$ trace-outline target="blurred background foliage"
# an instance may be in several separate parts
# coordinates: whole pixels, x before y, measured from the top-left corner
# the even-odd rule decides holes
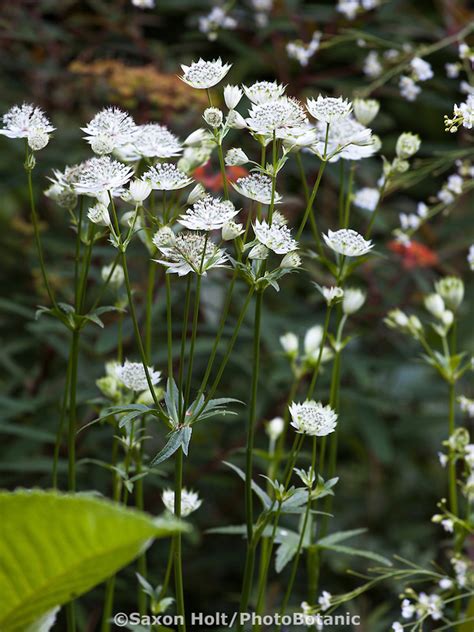
[[[267,25],[257,27],[248,2],[233,3],[240,26],[210,42],[197,28],[199,16],[209,12],[211,5],[200,0],[158,0],[156,9],[142,12],[126,0],[21,0],[2,4],[0,15],[1,112],[17,102],[30,101],[44,107],[58,130],[34,170],[48,264],[55,285],[67,294],[72,274],[74,236],[64,213],[42,195],[49,171],[89,157],[80,129],[100,107],[112,103],[129,110],[138,122],[159,121],[183,137],[200,125],[204,96],[177,80],[180,62],[220,56],[234,64],[228,79],[234,83],[274,78],[289,85],[288,93],[301,97],[321,93],[349,95],[371,84],[361,70],[367,51],[357,40],[391,43],[433,43],[457,32],[473,19],[467,1],[390,0],[350,22],[336,12],[334,2],[276,0]],[[401,186],[385,200],[376,239],[378,256],[358,272],[360,285],[368,289],[368,302],[348,325],[357,335],[344,353],[342,373],[340,456],[332,530],[367,527],[368,533],[360,538],[360,546],[390,557],[394,552],[420,564],[436,558],[443,546],[441,530],[429,522],[438,499],[445,494],[445,477],[435,457],[448,428],[445,385],[417,359],[418,349],[385,327],[381,319],[394,306],[421,309],[421,294],[442,274],[460,274],[468,285],[459,335],[459,348],[474,351],[472,280],[466,261],[467,246],[474,241],[473,200],[464,196],[449,214],[436,217],[416,238],[422,245],[408,253],[390,244],[390,230],[398,225],[398,214],[435,195],[460,152],[472,146],[463,134],[445,134],[442,119],[461,98],[458,82],[445,77],[444,63],[456,60],[456,45],[429,56],[436,74],[413,105],[400,97],[396,83],[389,82],[373,93],[383,103],[373,130],[383,138],[383,153],[391,156],[397,135],[404,130],[421,134],[423,143],[414,167],[426,166],[408,187]],[[2,286],[0,301],[0,475],[3,488],[49,486],[52,454],[65,373],[66,336],[56,321],[34,318],[36,306],[45,302],[29,220],[21,144],[0,137],[0,271]],[[243,486],[221,463],[225,458],[240,463],[245,439],[245,408],[236,416],[199,425],[185,467],[185,482],[205,499],[202,509],[194,515],[196,534],[185,542],[185,587],[190,610],[234,610],[240,587],[243,545],[229,537],[205,535],[207,528],[242,522]],[[302,336],[308,327],[322,321],[324,310],[320,297],[309,281],[326,282],[317,266],[308,264],[307,271],[284,278],[281,293],[266,293],[257,447],[267,449],[263,422],[281,413],[291,384],[291,372],[277,339],[289,329]],[[104,374],[104,361],[114,358],[118,321],[111,315],[104,330],[87,328],[81,353],[79,384],[80,420],[85,424],[95,417],[96,379]],[[112,429],[96,425],[78,435],[79,489],[110,493],[110,473],[85,459],[109,460]],[[363,615],[362,631],[386,631],[397,610],[397,586],[385,585],[362,596],[349,608]],[[219,393],[247,401],[250,376],[252,318],[246,320]],[[225,273],[206,280],[196,370],[204,370],[225,288]],[[367,563],[334,554],[325,558],[321,587],[335,594],[356,587],[359,580],[346,574],[348,568],[363,570]],[[339,170],[327,169],[317,207],[320,229],[335,228]],[[323,32],[326,43],[304,69],[286,55],[285,43],[300,37],[307,42],[315,28]],[[154,313],[153,364],[165,367],[163,273],[159,272]],[[295,166],[290,162],[279,190],[285,194],[285,210],[293,222],[305,205]],[[162,512],[161,490],[173,477],[167,462],[157,475],[145,479],[146,509],[152,513]],[[129,252],[137,304],[142,311],[147,255],[138,239]],[[102,586],[81,600],[80,617],[86,630],[95,630],[101,614]],[[116,610],[134,610],[136,588],[133,568],[119,575]],[[366,160],[357,173],[358,185],[373,186],[380,174],[380,157]],[[167,550],[162,542],[151,549],[150,576],[157,584],[163,573]],[[111,249],[103,243],[94,253],[90,287],[99,278],[101,266],[112,259]],[[216,164],[208,165],[197,174],[212,190],[220,187]],[[273,612],[287,573],[271,579],[268,609]],[[164,443],[162,430],[150,426],[147,453],[152,457]],[[137,359],[131,325],[126,317],[124,327],[126,357]],[[176,332],[180,329],[182,283],[174,283]],[[303,566],[292,602],[296,607],[305,598]],[[329,369],[319,381],[317,399],[328,400]],[[352,226],[363,226],[366,218],[354,209]],[[231,313],[235,318],[244,295],[241,287]],[[65,484],[66,449],[62,448],[60,470]],[[314,160],[308,157],[305,167],[314,179]],[[473,385],[466,385],[466,395],[474,395]]]

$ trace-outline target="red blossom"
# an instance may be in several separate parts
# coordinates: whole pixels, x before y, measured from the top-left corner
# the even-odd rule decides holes
[[[194,174],[193,173],[195,179],[203,184],[207,190],[214,192],[218,192],[223,190],[223,181],[221,172],[213,173],[211,169],[211,164],[209,162],[204,165],[195,169]],[[231,166],[226,168],[227,182],[234,182],[240,178],[248,175],[248,171],[244,168],[240,166]]]
[[[437,254],[428,247],[421,243],[416,241],[411,241],[409,245],[405,245],[395,240],[389,242],[388,247],[391,251],[401,256],[403,266],[407,269],[412,269],[418,267],[431,267],[437,265],[439,261]]]

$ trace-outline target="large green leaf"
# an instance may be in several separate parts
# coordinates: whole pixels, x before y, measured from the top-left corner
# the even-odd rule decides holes
[[[56,606],[61,605],[86,592],[134,559],[154,538],[165,537],[185,528],[185,524],[172,519],[154,519],[148,515],[87,494],[65,494],[35,490],[20,490],[15,492],[0,492],[0,514],[2,518],[0,528],[0,628],[3,632],[21,632],[36,619]]]

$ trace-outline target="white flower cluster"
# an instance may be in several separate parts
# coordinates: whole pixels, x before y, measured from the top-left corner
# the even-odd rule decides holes
[[[163,233],[159,231],[153,239],[154,243],[164,258],[156,261],[166,267],[168,273],[175,273],[181,276],[185,276],[190,273],[195,273],[205,275],[209,269],[216,267],[221,267],[227,262],[227,257],[223,251],[207,238],[203,234],[189,231],[182,232],[175,236],[171,231],[167,233],[167,239],[163,241]]]
[[[142,363],[130,362],[127,359],[124,364],[116,366],[116,375],[126,388],[136,392],[143,391],[148,389],[148,383],[144,367]],[[148,371],[151,383],[155,385],[161,380],[161,372],[153,370],[153,367],[148,367]]]
[[[421,89],[418,83],[431,79],[434,75],[430,64],[421,58],[419,57],[414,57],[410,63],[411,75],[401,75],[399,82],[400,93],[402,97],[411,102],[415,101],[421,91]]]
[[[3,126],[0,130],[0,134],[10,138],[26,138],[31,150],[38,151],[42,149],[48,144],[50,135],[55,129],[44,113],[40,108],[26,103],[20,106],[14,106],[2,117]]]
[[[206,35],[209,41],[215,41],[218,37],[220,30],[234,30],[237,26],[237,21],[234,17],[230,16],[224,8],[220,6],[214,6],[208,14],[199,17],[199,30]]]
[[[297,60],[300,65],[304,67],[308,65],[309,61],[319,49],[321,37],[322,35],[320,31],[315,31],[308,43],[298,40],[292,41],[287,43],[286,48],[289,58]]]
[[[345,18],[352,20],[356,17],[359,12],[372,10],[379,6],[381,0],[338,0],[337,9],[338,12],[344,15]]]
[[[190,66],[182,65],[183,74],[180,78],[186,83],[192,87],[198,89],[208,89],[218,84],[227,74],[231,68],[231,64],[223,64],[221,58],[211,61],[206,61],[201,58],[196,62],[193,62]]]
[[[297,433],[305,434],[309,436],[325,436],[335,431],[337,423],[338,416],[335,412],[329,405],[325,406],[320,402],[312,400],[307,400],[302,403],[293,402],[289,408],[292,421],[291,425],[295,428]]]

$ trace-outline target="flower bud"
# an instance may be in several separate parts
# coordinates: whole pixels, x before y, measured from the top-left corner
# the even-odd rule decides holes
[[[295,334],[291,332],[287,332],[287,333],[280,337],[280,343],[285,353],[291,357],[296,357],[298,353],[298,338]]]
[[[242,115],[235,110],[230,110],[228,114],[227,120],[227,124],[232,128],[239,129],[246,129],[247,125]]]
[[[131,198],[134,202],[139,203],[143,202],[150,194],[152,189],[151,184],[147,181],[136,179],[130,183],[129,190]]]
[[[268,248],[261,243],[257,243],[250,251],[248,255],[249,259],[262,260],[267,259],[269,252]]]
[[[437,293],[433,293],[425,297],[424,304],[426,309],[434,316],[439,319],[441,319],[445,311],[445,305],[443,300],[441,296]]]
[[[117,289],[123,285],[124,281],[124,271],[121,265],[117,264],[112,273],[113,264],[102,267],[101,274],[102,279],[105,283],[109,278],[109,284],[112,288]]]
[[[371,122],[377,115],[380,107],[380,103],[373,99],[362,99],[358,98],[354,100],[353,105],[354,114],[358,122],[365,126],[371,123]]]
[[[448,308],[453,311],[456,311],[462,302],[464,295],[464,285],[462,279],[452,276],[446,277],[438,281],[435,285],[435,289],[442,298]]]
[[[324,287],[320,290],[328,305],[332,305],[339,302],[343,299],[344,293],[343,288],[331,286],[333,287]]]
[[[320,325],[316,325],[307,330],[305,335],[304,342],[304,351],[307,356],[313,356],[319,352],[323,337],[323,327]]]
[[[232,148],[228,150],[225,159],[225,164],[228,166],[238,166],[243,165],[249,162],[249,158],[241,148]]]
[[[421,142],[419,136],[410,132],[406,132],[401,134],[398,139],[396,145],[396,151],[397,157],[403,160],[407,159],[411,157],[418,152]]]
[[[224,99],[225,103],[229,110],[233,110],[238,104],[242,98],[243,94],[242,90],[238,86],[228,85],[224,88]]]
[[[276,441],[283,431],[284,429],[284,421],[282,417],[275,417],[266,424],[265,430],[271,441]]]
[[[208,107],[204,112],[203,117],[205,121],[210,127],[217,128],[221,126],[223,121],[223,115],[220,109],[213,107]]]
[[[293,251],[286,254],[283,258],[280,263],[280,268],[287,268],[292,269],[299,268],[302,264],[300,255],[297,252]]]
[[[38,151],[46,147],[49,141],[49,134],[42,130],[32,130],[28,135],[28,144],[30,148],[34,151]]]
[[[111,225],[111,221],[107,206],[99,202],[88,210],[88,217],[91,222],[98,225],[109,226]]]
[[[188,205],[192,205],[200,199],[206,194],[206,191],[204,187],[201,183],[197,183],[190,192],[187,199],[187,203]]]
[[[93,152],[99,155],[111,154],[114,149],[114,144],[113,140],[110,136],[106,135],[98,135],[91,139],[90,142],[91,148]]]
[[[164,226],[157,231],[153,237],[152,240],[154,244],[157,248],[164,247],[172,246],[175,241],[175,235],[172,229],[168,226]]]
[[[354,313],[360,309],[364,303],[366,298],[366,294],[361,290],[357,288],[348,288],[344,290],[344,294],[342,306],[344,314],[350,315]]]
[[[222,228],[222,239],[225,241],[230,241],[236,238],[244,232],[243,225],[236,222],[232,220],[230,220],[224,224]]]

